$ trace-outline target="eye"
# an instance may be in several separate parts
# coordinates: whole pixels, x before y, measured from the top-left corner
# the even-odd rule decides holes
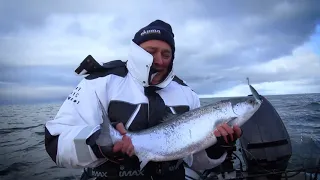
[[[152,50],[150,50],[146,51],[152,55],[156,52]]]
[[[164,53],[162,54],[163,58],[168,59],[172,56],[168,53]]]

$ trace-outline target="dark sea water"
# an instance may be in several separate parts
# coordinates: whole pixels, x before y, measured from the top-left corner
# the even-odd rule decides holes
[[[81,169],[75,170],[69,169],[57,168],[44,149],[44,123],[54,117],[58,110],[61,103],[56,104],[17,105],[0,106],[0,115],[1,119],[0,124],[0,179],[6,180],[13,179],[77,179],[82,171]],[[320,94],[308,94],[306,95],[295,95],[269,96],[265,97],[273,104],[280,115],[289,133],[292,142],[293,152],[289,167],[301,167],[302,165],[310,167],[316,165],[316,159],[320,157]],[[220,99],[201,99],[203,105]]]

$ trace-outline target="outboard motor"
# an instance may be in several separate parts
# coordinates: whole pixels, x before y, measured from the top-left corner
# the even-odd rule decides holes
[[[260,96],[263,100],[260,109],[241,127],[243,131],[242,137],[239,139],[243,158],[246,164],[247,170],[246,170],[249,176],[255,174],[265,174],[273,170],[279,171],[283,171],[287,168],[289,160],[292,154],[292,150],[290,138],[286,129],[279,115],[275,109],[269,101],[264,97]],[[268,177],[268,179],[280,179],[281,175],[273,176]]]

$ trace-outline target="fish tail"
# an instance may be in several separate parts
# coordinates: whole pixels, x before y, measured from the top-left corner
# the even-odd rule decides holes
[[[250,90],[253,96],[256,100],[258,102],[261,104],[262,102],[261,96],[260,95],[256,90],[250,83],[248,76],[246,79],[247,79]]]
[[[101,125],[100,133],[100,137],[104,137],[103,138],[99,138],[100,142],[99,143],[107,147],[108,147],[112,148],[115,142],[116,142],[122,139],[122,135],[116,130],[109,119],[107,114],[104,108],[102,103],[98,97],[97,92],[96,95],[98,101],[99,107],[102,113],[102,116],[103,122]]]

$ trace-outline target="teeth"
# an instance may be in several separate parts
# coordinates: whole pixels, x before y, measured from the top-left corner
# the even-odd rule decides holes
[[[157,72],[151,75],[151,80],[159,73]]]

